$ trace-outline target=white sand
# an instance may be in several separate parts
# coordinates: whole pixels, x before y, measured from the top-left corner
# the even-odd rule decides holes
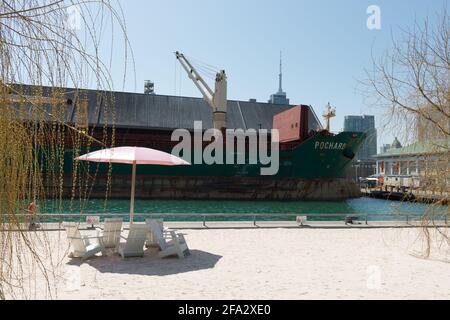
[[[56,299],[63,299],[342,299],[450,299],[450,252],[440,251],[440,258],[422,259],[411,254],[420,243],[413,241],[421,231],[417,229],[255,229],[250,230],[182,230],[193,253],[183,261],[175,258],[159,259],[154,249],[148,250],[144,258],[134,258],[123,260],[119,256],[96,257],[80,265],[78,261],[64,258],[56,273],[60,275]],[[61,254],[67,246],[64,232],[49,232],[50,240],[60,236]],[[45,298],[42,285],[38,289],[37,298]]]

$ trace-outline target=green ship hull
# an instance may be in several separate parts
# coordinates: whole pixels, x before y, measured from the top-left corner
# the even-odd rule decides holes
[[[214,176],[231,177],[235,176],[256,177],[263,179],[284,178],[300,178],[307,179],[330,178],[344,178],[346,170],[365,137],[364,133],[344,132],[334,136],[318,134],[295,147],[291,150],[281,150],[279,160],[280,164],[278,173],[274,176],[260,176],[260,170],[263,166],[259,164],[255,165],[247,164],[240,165],[218,164],[209,165],[205,164],[194,164],[190,166],[166,166],[144,165],[138,166],[137,173],[142,175],[175,176]],[[113,174],[131,174],[130,166],[117,164],[113,164]],[[164,150],[168,153],[172,150]]]
[[[244,164],[240,165],[218,164],[211,165],[203,164],[195,164],[188,166],[175,166],[137,165],[136,195],[138,198],[157,199],[215,199],[250,200],[303,200],[334,201],[360,196],[360,190],[345,178],[346,170],[349,166],[356,152],[365,138],[365,133],[345,132],[335,135],[331,135],[325,132],[320,132],[290,150],[280,150],[279,169],[278,174],[271,176],[261,176],[260,171],[262,165]],[[131,166],[122,164],[112,164],[111,198],[126,198],[130,196],[131,178]],[[96,181],[90,192],[90,197],[105,197],[107,165],[101,164],[98,171]],[[65,185],[68,193],[71,188],[70,178],[68,175]]]
[[[323,129],[311,106],[294,106],[248,101],[227,100],[227,129],[256,128],[268,130],[275,128],[278,120],[290,120],[279,128],[280,132],[289,133],[297,130],[295,139],[284,139],[289,142],[280,145],[278,174],[270,176],[261,175],[262,164],[196,164],[191,160],[192,165],[171,167],[147,165],[138,165],[137,170],[136,196],[144,198],[175,199],[208,199],[315,200],[339,200],[360,195],[360,190],[345,178],[347,169],[365,138],[365,133],[345,132],[334,135]],[[115,146],[140,146],[171,152],[175,143],[169,139],[174,128],[183,128],[193,132],[195,121],[200,121],[204,128],[213,128],[211,108],[203,99],[198,98],[118,92],[106,92],[63,88],[65,104],[55,109],[53,105],[45,106],[51,112],[59,112],[66,122],[86,129],[101,141],[105,133],[110,137],[115,136]],[[131,165],[113,164],[110,176],[108,164],[78,164],[81,171],[74,175],[74,157],[93,150],[81,150],[79,155],[68,149],[64,156],[63,193],[65,197],[104,197],[108,189],[111,198],[129,198],[131,183]],[[61,99],[59,90],[49,87],[17,86],[16,91],[44,100],[55,95]],[[49,192],[59,191],[59,172],[44,182]],[[30,106],[18,106],[25,121],[31,121],[27,116]],[[73,139],[66,138],[65,147],[72,148]],[[116,131],[111,130],[112,122]]]

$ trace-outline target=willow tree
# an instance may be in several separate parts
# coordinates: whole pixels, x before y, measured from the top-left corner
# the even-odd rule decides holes
[[[450,22],[447,9],[445,6],[432,22],[428,18],[421,22],[417,22],[410,28],[400,30],[398,35],[394,36],[392,48],[379,58],[373,60],[373,69],[367,71],[368,80],[363,83],[367,86],[371,105],[383,108],[385,112],[385,128],[396,135],[403,133],[404,139],[410,143],[418,143],[427,149],[426,154],[421,158],[419,168],[419,184],[415,191],[418,196],[427,198],[431,196],[435,201],[425,213],[423,217],[424,230],[426,237],[425,255],[429,255],[432,241],[429,230],[431,225],[436,228],[438,237],[434,239],[450,246],[448,227],[450,216],[448,204],[450,200],[450,60]]]
[[[53,207],[61,208],[63,195],[69,195],[73,202],[87,198],[94,178],[87,169],[82,171],[78,162],[67,164],[64,156],[68,150],[75,156],[82,150],[88,150],[92,147],[107,147],[114,144],[114,101],[106,93],[113,88],[109,71],[112,64],[118,65],[113,56],[113,44],[119,39],[123,54],[124,80],[126,75],[127,57],[129,49],[123,15],[119,3],[106,0],[1,0],[0,7],[0,219],[0,297],[24,298],[33,297],[37,285],[45,286],[47,297],[53,297],[55,293],[52,282],[54,264],[49,267],[44,260],[60,261],[63,253],[53,251],[45,233],[28,232],[25,218],[27,204],[33,201],[38,204],[50,202]],[[88,115],[92,106],[82,88],[90,87],[98,91],[94,107],[98,109],[100,98],[104,98],[102,128],[94,137],[94,129],[88,122]],[[64,165],[71,165],[73,169],[68,192]],[[37,283],[38,275],[45,279],[44,283]],[[111,34],[106,40],[104,34]],[[69,93],[67,87],[73,88]],[[68,112],[72,115],[69,121]]]

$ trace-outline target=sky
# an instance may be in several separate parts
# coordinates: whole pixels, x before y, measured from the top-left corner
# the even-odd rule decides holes
[[[345,115],[375,114],[379,130],[378,144],[389,143],[394,139],[392,133],[382,131],[381,111],[369,106],[361,93],[360,81],[366,79],[365,70],[371,68],[373,56],[378,56],[392,46],[392,35],[397,35],[399,28],[411,27],[415,20],[421,21],[428,15],[432,21],[438,11],[442,11],[447,0],[398,0],[394,1],[378,0],[328,0],[229,0],[225,1],[207,0],[121,0],[136,68],[135,74],[128,77],[124,87],[122,85],[123,69],[113,66],[111,71],[116,89],[132,92],[143,92],[144,80],[153,80],[157,94],[201,97],[200,93],[176,61],[174,52],[178,50],[193,58],[225,70],[228,76],[228,98],[232,100],[246,100],[253,98],[265,103],[278,88],[279,57],[282,50],[283,58],[283,88],[292,104],[311,104],[320,117],[328,101],[337,109],[337,117],[332,120],[332,131],[341,131]],[[380,9],[381,29],[369,30],[367,26],[368,15],[367,8],[371,5],[377,5]],[[209,80],[212,88],[214,80]]]

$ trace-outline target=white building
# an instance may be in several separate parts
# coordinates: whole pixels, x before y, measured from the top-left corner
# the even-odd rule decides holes
[[[450,190],[450,139],[448,141],[434,142],[417,142],[409,146],[395,149],[391,149],[386,152],[376,156],[376,168],[379,179],[379,184],[386,189],[392,189],[403,190],[411,189],[424,191],[441,192]]]

